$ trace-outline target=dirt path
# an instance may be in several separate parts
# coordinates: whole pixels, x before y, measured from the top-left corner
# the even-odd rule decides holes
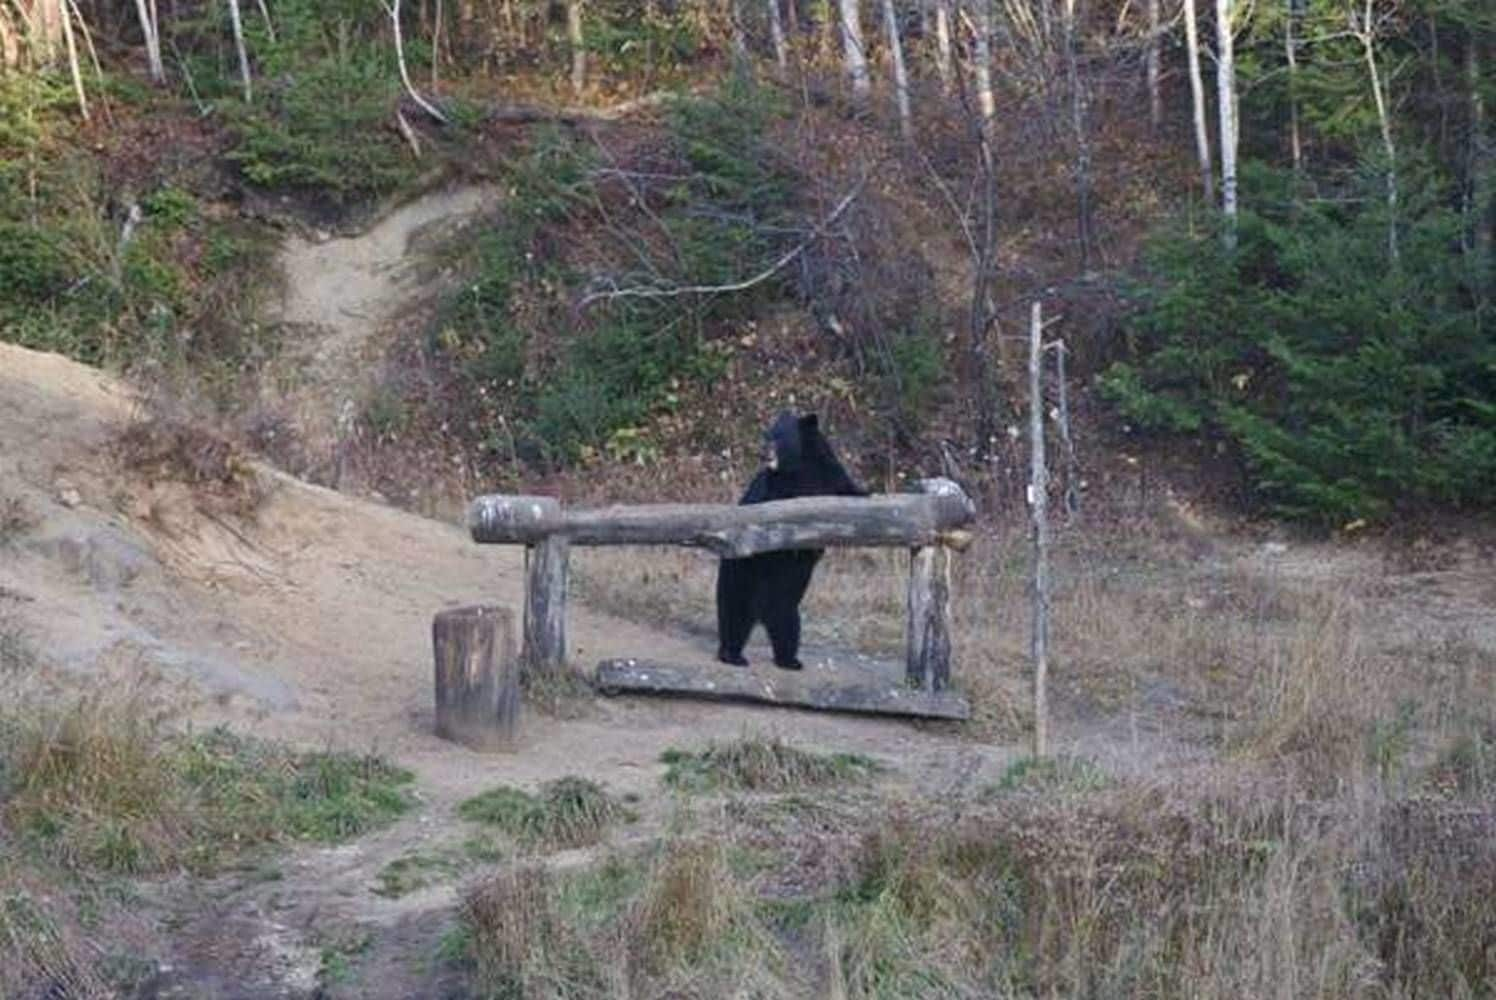
[[[277,261],[283,276],[282,297],[268,318],[291,330],[291,340],[266,381],[269,402],[290,417],[307,450],[314,455],[328,455],[347,431],[346,424],[373,386],[382,354],[404,313],[429,298],[434,287],[425,260],[427,253],[464,225],[499,206],[503,197],[499,187],[470,185],[432,191],[402,205],[357,236],[309,239],[294,235],[287,238]]]

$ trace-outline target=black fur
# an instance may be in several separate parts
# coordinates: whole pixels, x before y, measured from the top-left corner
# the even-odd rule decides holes
[[[785,669],[802,669],[798,656],[801,626],[799,607],[823,550],[774,551],[739,559],[724,559],[720,562],[717,589],[719,641],[718,659],[725,663],[746,666],[743,649],[755,624],[763,623],[771,640],[775,665]],[[765,463],[751,482],[739,503],[751,504],[816,495],[868,496],[867,492],[855,484],[820,431],[816,414],[798,417],[787,411],[780,413],[765,436]]]

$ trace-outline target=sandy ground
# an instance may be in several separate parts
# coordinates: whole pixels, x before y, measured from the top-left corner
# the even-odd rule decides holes
[[[380,868],[408,852],[462,839],[451,818],[457,801],[502,782],[526,786],[574,773],[641,796],[641,818],[623,837],[640,841],[657,833],[674,807],[659,785],[661,751],[749,733],[780,734],[800,745],[869,754],[892,765],[884,789],[930,791],[999,774],[1011,751],[972,745],[951,733],[902,722],[764,708],[637,699],[598,702],[582,718],[561,720],[530,713],[518,752],[479,755],[434,736],[430,618],[440,609],[478,602],[522,608],[520,550],[477,546],[460,525],[432,521],[316,487],[261,466],[270,494],[251,517],[205,512],[180,483],[142,481],[112,454],[134,406],[127,390],[108,376],[57,357],[0,344],[0,499],[18,499],[32,524],[0,557],[0,596],[52,668],[104,683],[148,676],[175,690],[184,725],[220,724],[301,745],[379,751],[416,772],[421,807],[389,830],[341,848],[294,850],[276,882],[228,877],[204,886],[158,886],[157,904],[170,914],[176,955],[150,995],[206,998],[312,996],[324,942],[354,933],[370,940],[344,993],[356,997],[446,996],[431,960],[436,940],[449,923],[459,887],[451,883],[391,901],[370,892]],[[585,667],[602,657],[631,655],[677,662],[708,662],[702,638],[659,633],[573,604],[568,618],[571,657]],[[311,246],[292,244],[287,259],[308,261],[314,287],[288,292],[289,309],[322,312],[328,365],[354,356],[366,346],[338,325],[331,301],[369,304],[346,269]],[[400,241],[376,227],[378,249],[361,256],[373,276],[399,256]]]

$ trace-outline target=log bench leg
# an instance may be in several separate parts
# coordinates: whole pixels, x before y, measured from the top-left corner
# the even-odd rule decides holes
[[[538,543],[526,547],[526,592],[523,627],[524,670],[543,674],[557,672],[563,669],[566,661],[565,623],[569,556],[569,540],[563,535],[553,535]]]
[[[946,546],[935,545],[912,549],[907,605],[908,613],[906,629],[907,683],[911,687],[926,691],[943,691],[950,687],[951,651],[950,574],[952,553]]]

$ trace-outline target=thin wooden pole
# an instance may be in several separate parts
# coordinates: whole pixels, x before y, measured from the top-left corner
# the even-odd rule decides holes
[[[1034,726],[1033,755],[1042,758],[1048,751],[1047,677],[1047,655],[1049,590],[1047,499],[1048,485],[1044,439],[1042,383],[1042,304],[1036,301],[1031,310],[1029,361],[1028,369],[1030,404],[1031,470],[1028,498],[1033,526],[1032,623],[1031,652],[1033,663]]]

